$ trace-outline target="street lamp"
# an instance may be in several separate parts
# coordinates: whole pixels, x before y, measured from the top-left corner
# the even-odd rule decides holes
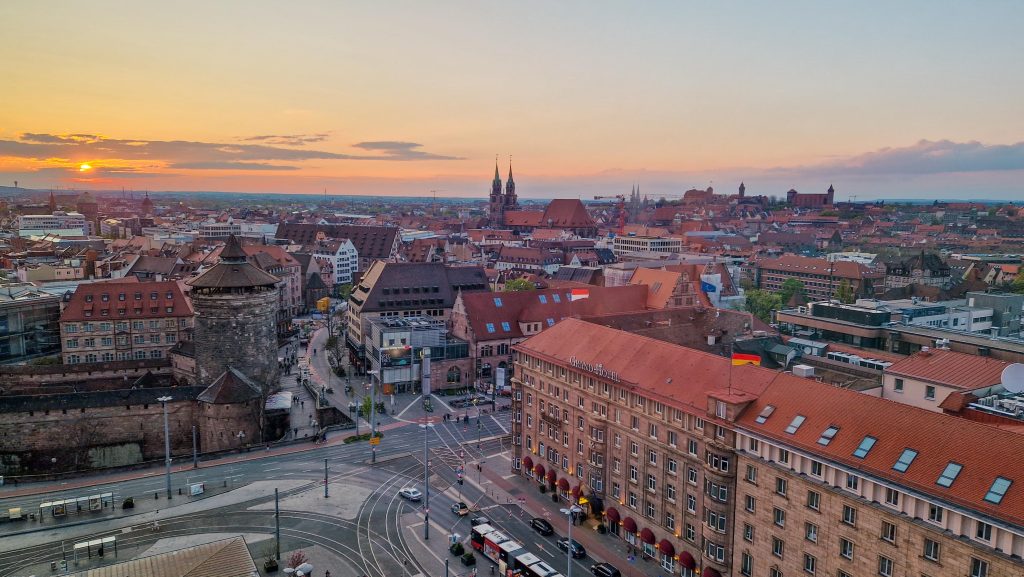
[[[583,510],[573,504],[570,508],[561,508],[560,512],[568,517],[569,523],[567,534],[567,577],[572,577],[572,555],[573,551],[572,528],[575,514]]]
[[[376,459],[376,445],[372,444],[372,440],[375,438],[376,428],[376,415],[374,378],[371,378],[370,387],[371,385],[370,393],[371,405],[368,417],[370,423],[371,455],[371,463],[375,463]],[[378,381],[381,376],[381,371],[378,369],[374,369],[367,371],[367,374],[376,377]]]
[[[162,404],[163,413],[163,417],[165,449],[165,461],[166,469],[165,473],[166,481],[166,492],[168,500],[172,499],[171,480],[171,461],[169,437],[168,414],[167,403],[173,399],[169,396],[164,396],[156,399]]]

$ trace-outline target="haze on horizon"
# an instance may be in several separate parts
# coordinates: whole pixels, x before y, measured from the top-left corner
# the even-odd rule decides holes
[[[0,110],[0,184],[37,188],[137,189],[400,195],[485,196],[497,153],[504,180],[510,153],[519,190],[524,198],[626,193],[635,182],[652,197],[700,186],[733,191],[742,179],[751,194],[783,195],[790,187],[812,193],[836,184],[837,198],[976,198],[1020,200],[1024,173],[1023,37],[1024,3],[863,2],[846,5],[815,2],[744,3],[479,1],[355,3],[325,2],[179,2],[172,5],[107,1],[46,3],[16,0],[1,3],[0,74],[5,83]]]

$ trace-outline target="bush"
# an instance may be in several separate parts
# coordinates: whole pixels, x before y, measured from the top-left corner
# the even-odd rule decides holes
[[[449,549],[452,554],[456,556],[461,556],[465,553],[465,549],[462,543],[458,542],[452,544]]]
[[[133,497],[128,497],[123,500],[122,504],[122,508],[125,509],[131,509],[135,506]]]
[[[466,552],[461,558],[462,563],[467,566],[472,566],[476,564],[475,555],[471,552]]]
[[[542,484],[538,485],[540,494],[541,493],[546,493],[546,486]]]

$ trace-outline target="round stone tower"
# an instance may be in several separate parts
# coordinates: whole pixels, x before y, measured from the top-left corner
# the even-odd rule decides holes
[[[196,369],[199,384],[211,384],[230,367],[239,371],[265,390],[277,384],[279,373],[277,356],[276,319],[278,307],[278,278],[252,265],[237,239],[232,234],[220,255],[220,262],[188,283],[193,287],[192,300],[196,315],[194,334]]]

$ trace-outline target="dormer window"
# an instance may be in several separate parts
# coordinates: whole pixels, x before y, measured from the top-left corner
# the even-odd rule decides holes
[[[903,452],[900,457],[894,465],[893,469],[899,472],[905,472],[909,467],[917,456],[918,452],[912,449],[906,448]]]
[[[818,440],[817,443],[823,446],[827,446],[838,432],[839,428],[835,426],[829,426],[821,435]]]
[[[998,476],[985,496],[984,500],[994,504],[1000,504],[1007,491],[1012,484],[1012,481],[1003,477],[999,477]]]
[[[797,415],[786,428],[785,432],[789,434],[795,434],[800,427],[803,423],[805,421],[806,417],[802,415]]]
[[[940,486],[947,488],[951,486],[956,479],[962,469],[962,465],[954,462],[949,462],[943,472],[938,479],[937,482]]]
[[[871,436],[865,436],[856,450],[854,451],[853,456],[861,459],[865,458],[876,442],[878,440]]]

